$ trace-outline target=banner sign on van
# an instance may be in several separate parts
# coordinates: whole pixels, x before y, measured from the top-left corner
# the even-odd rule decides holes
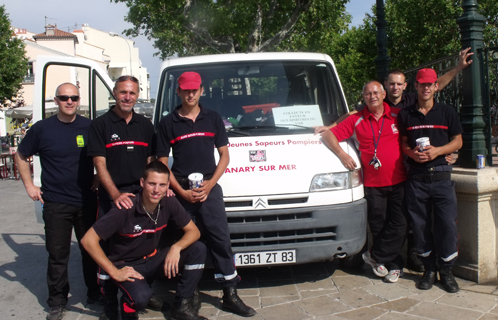
[[[299,129],[298,127],[294,127],[290,125],[293,125],[304,126],[306,127],[323,126],[323,121],[321,115],[320,110],[318,105],[303,105],[297,106],[275,108],[272,110],[275,122],[275,125],[289,125],[291,129]]]

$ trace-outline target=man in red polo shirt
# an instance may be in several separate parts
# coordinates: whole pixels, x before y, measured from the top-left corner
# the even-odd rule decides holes
[[[384,101],[386,93],[381,84],[376,81],[370,81],[364,86],[363,95],[367,108],[350,116],[336,126],[322,134],[323,142],[338,156],[345,167],[350,170],[354,170],[358,166],[350,155],[341,148],[339,142],[355,135],[359,143],[360,159],[363,170],[366,199],[368,204],[368,220],[373,239],[373,245],[370,251],[363,254],[364,261],[371,266],[374,273],[388,282],[397,282],[402,273],[403,267],[403,260],[400,253],[406,237],[407,221],[403,206],[404,190],[404,182],[406,178],[406,171],[403,161],[403,156],[400,149],[397,116],[399,108],[391,108]]]

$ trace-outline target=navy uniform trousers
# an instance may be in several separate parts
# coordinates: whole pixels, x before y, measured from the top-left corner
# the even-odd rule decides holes
[[[427,179],[413,179],[413,175],[409,179],[406,184],[405,196],[407,201],[407,210],[412,222],[415,248],[425,266],[426,270],[435,270],[437,260],[440,267],[449,267],[453,266],[458,255],[458,249],[457,245],[458,237],[458,233],[456,224],[457,214],[457,202],[455,190],[455,183],[450,179],[431,181],[430,175],[426,175]]]
[[[128,262],[122,261],[114,262],[115,266],[120,269],[126,266],[132,267],[145,278],[141,280],[119,282],[113,281],[119,287],[123,294],[121,298],[121,305],[124,312],[130,313],[144,310],[152,296],[152,292],[150,286],[154,279],[165,277],[164,264],[169,248],[165,248],[153,256]],[[181,274],[177,285],[176,296],[183,298],[191,298],[202,276],[206,254],[206,246],[202,243],[197,241],[182,251],[180,255],[179,268]]]
[[[203,202],[191,203],[180,197],[178,199],[182,205],[191,216],[201,233],[201,240],[206,242],[207,248],[211,256],[215,270],[215,281],[221,283],[223,287],[234,287],[240,279],[235,268],[231,246],[230,236],[224,202],[222,188],[217,183],[210,192],[207,199]]]

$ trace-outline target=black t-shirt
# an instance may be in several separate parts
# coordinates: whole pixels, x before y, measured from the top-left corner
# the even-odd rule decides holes
[[[431,145],[438,147],[448,144],[451,140],[450,138],[464,132],[459,120],[458,115],[453,107],[441,103],[435,102],[430,111],[425,115],[418,110],[418,104],[415,104],[408,108],[401,110],[398,116],[399,129],[401,136],[407,136],[410,148],[416,147],[416,139],[423,137],[428,137]],[[423,163],[419,163],[410,158],[408,159],[408,163],[411,167],[420,168],[428,168],[446,164],[445,155],[440,155],[434,160]]]
[[[142,194],[138,193],[132,200],[134,206],[130,209],[119,209],[115,207],[93,225],[93,228],[99,237],[104,240],[109,239],[108,256],[109,260],[113,262],[120,261],[131,261],[140,259],[154,252],[158,247],[162,232],[170,222],[178,229],[182,229],[191,221],[190,216],[180,204],[175,197],[164,197],[160,202],[160,211],[159,216],[153,215],[154,220],[157,216],[157,224],[154,223],[145,212],[142,205]]]
[[[399,103],[395,105],[390,101],[387,98],[383,101],[385,102],[391,107],[402,109],[408,108],[409,107],[416,103],[418,99],[418,93],[416,92],[410,92],[408,93],[403,93],[402,98]],[[364,109],[366,105],[364,104],[360,104],[355,110],[360,111]]]
[[[87,155],[88,132],[92,121],[77,114],[75,121],[68,123],[62,122],[54,115],[44,120],[36,122],[30,129],[18,147],[18,152],[26,157],[39,154],[42,170],[41,176],[43,199],[47,201],[80,206],[96,197],[91,190],[94,171],[92,158]]]
[[[181,106],[178,106],[174,111],[162,119],[158,127],[156,152],[158,157],[169,157],[169,153],[171,148],[173,149],[173,161],[172,171],[176,177],[187,177],[190,173],[198,172],[208,177],[212,175],[216,169],[216,165],[214,155],[214,147],[219,148],[228,145],[228,138],[223,121],[220,115],[214,111],[202,107],[195,121],[182,117],[177,113]]]
[[[132,185],[138,185],[147,162],[147,158],[153,154],[153,150],[154,128],[151,121],[141,115],[137,114],[133,111],[132,118],[128,123],[114,112],[112,107],[109,111],[94,120],[90,131],[89,138],[88,155],[105,157],[107,169],[114,183],[118,189]]]

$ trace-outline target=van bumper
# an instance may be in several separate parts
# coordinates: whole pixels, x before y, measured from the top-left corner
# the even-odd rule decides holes
[[[351,256],[359,252],[363,247],[366,241],[367,231],[367,213],[366,200],[362,199],[351,203],[299,208],[249,211],[235,211],[227,212],[228,221],[233,253],[263,252],[287,250],[296,250],[296,264],[301,264],[320,261],[333,260],[335,255],[344,255]]]

